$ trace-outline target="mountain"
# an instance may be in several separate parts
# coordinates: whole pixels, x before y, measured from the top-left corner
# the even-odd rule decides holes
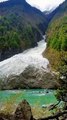
[[[38,42],[41,38],[42,40],[42,35],[43,35],[47,27],[47,25],[48,21],[47,21],[45,16],[42,12],[35,8],[31,6],[24,0],[11,0],[4,2],[0,3],[0,61],[5,59],[17,53],[22,52],[22,51],[31,47],[35,47],[33,46],[37,45],[37,40]]]
[[[45,11],[43,12],[46,17],[49,21],[52,21],[55,17],[55,19],[59,17],[60,17],[60,14],[62,17],[62,13],[65,11],[66,11],[67,8],[65,7],[67,7],[65,2],[63,2],[63,3],[59,5],[60,6],[55,9],[50,11]]]
[[[46,53],[43,54],[46,54],[47,58],[49,59],[51,64],[54,69],[58,69],[58,68],[62,62],[63,59],[66,58],[67,54],[67,0],[62,4],[54,11],[55,13],[54,12],[54,17],[52,19],[48,27],[47,34],[47,48]]]

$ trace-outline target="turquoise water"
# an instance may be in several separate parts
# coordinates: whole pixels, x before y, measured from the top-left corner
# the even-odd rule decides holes
[[[36,105],[40,107],[41,106],[42,108],[42,105],[47,105],[55,103],[57,103],[57,100],[55,96],[55,91],[49,90],[47,93],[47,90],[41,89],[35,89],[37,90],[34,89],[32,90],[17,90],[15,91],[11,90],[7,91],[9,90],[5,91],[0,91],[0,106],[2,106],[8,103],[8,104],[12,103],[10,104],[16,104],[20,103],[23,99],[26,99],[29,103],[31,106],[35,106]]]

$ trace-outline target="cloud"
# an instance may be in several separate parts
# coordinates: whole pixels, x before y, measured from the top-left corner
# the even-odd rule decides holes
[[[58,5],[59,7],[59,3],[60,4],[64,1],[66,0],[26,0],[29,4],[35,7],[36,7],[42,11],[48,10],[48,11],[52,9],[55,9]]]
[[[26,0],[29,4],[41,10],[42,11],[48,10],[47,11],[54,9],[58,6],[60,5],[58,4],[60,4],[64,1],[66,0]],[[8,0],[0,0],[0,2],[6,1]]]
[[[6,1],[8,0],[0,0],[0,2]]]

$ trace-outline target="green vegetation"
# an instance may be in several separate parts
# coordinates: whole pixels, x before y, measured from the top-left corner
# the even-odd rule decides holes
[[[60,67],[59,70],[59,74],[58,81],[60,84],[59,90],[57,90],[57,99],[60,101],[64,101],[64,109],[66,109],[67,111],[67,57],[63,59],[63,63]]]
[[[67,51],[67,17],[65,14],[64,16],[54,21],[50,26],[48,30],[47,36],[48,38],[48,47],[55,49],[59,51],[63,51],[61,50],[66,51]]]
[[[52,70],[57,71],[59,67],[60,67],[63,62],[62,59],[66,57],[64,56],[67,56],[67,51],[58,51],[55,49],[48,47],[44,53],[43,52],[43,56],[45,56],[49,59]]]
[[[47,48],[45,53],[44,52],[43,55],[45,54],[47,58],[49,59],[51,66],[54,70],[58,70],[59,66],[63,63],[62,59],[66,57],[64,56],[67,56],[67,0],[65,1],[63,1],[65,2],[61,4],[56,11],[56,12],[51,21],[49,25],[48,24],[47,35]]]
[[[67,1],[65,1],[57,10],[56,14],[55,14],[50,23],[47,30],[47,48],[45,53],[42,54],[45,54],[48,59],[49,59],[51,66],[54,70],[58,70],[58,69],[61,65],[63,62],[63,60],[61,60],[67,56]]]
[[[35,42],[34,39],[35,41],[34,36],[34,32],[32,27],[30,26],[32,25],[28,25],[25,27],[21,25],[21,30],[20,28],[18,29],[19,26],[17,26],[17,22],[14,23],[14,20],[15,22],[17,18],[15,15],[13,16],[8,17],[10,18],[6,17],[1,17],[0,20],[0,51],[5,50],[13,49],[18,48],[23,50],[30,47],[34,45]]]
[[[63,101],[64,102],[64,106],[63,109],[66,110],[67,110],[67,1],[65,1],[58,9],[58,10],[54,17],[50,23],[48,27],[47,34],[47,41],[48,39],[46,52],[45,54],[48,59],[49,59],[52,69],[57,71],[58,72],[57,75],[58,77],[57,82],[59,86],[58,91],[57,89],[57,94],[56,96],[59,101]]]
[[[24,0],[9,0],[9,1],[1,3],[0,4],[0,60],[3,60],[17,53],[24,51],[26,49],[36,46],[38,41],[42,39],[42,34],[45,32],[48,22],[46,19],[45,15],[40,11],[26,3],[26,1]]]

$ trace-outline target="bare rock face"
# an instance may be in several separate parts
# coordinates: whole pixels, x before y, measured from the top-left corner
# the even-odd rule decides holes
[[[31,109],[30,105],[29,104],[26,100],[23,100],[18,106],[15,112],[14,116],[14,120],[33,120]]]
[[[1,83],[1,79],[0,82],[0,89],[7,89],[5,90],[10,89],[23,89],[26,88],[24,89],[35,88],[41,88],[52,89],[56,89],[58,86],[58,84],[56,80],[56,76],[51,72],[46,72],[45,70],[37,68],[32,66],[28,66],[20,75],[12,75],[7,78],[5,78]]]
[[[54,74],[51,73],[44,70],[45,69],[40,69],[32,66],[28,66],[23,73],[20,74],[19,79],[20,81],[24,79],[24,85],[28,88],[42,88],[51,89],[54,88],[52,89],[57,88],[57,82],[56,82]]]

